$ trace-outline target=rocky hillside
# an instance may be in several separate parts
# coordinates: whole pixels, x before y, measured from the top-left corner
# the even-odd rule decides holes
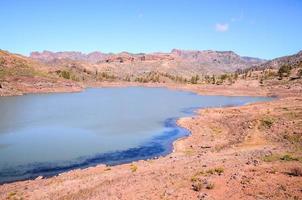
[[[173,75],[181,75],[185,77],[190,77],[196,74],[220,74],[229,72],[233,72],[239,69],[245,69],[255,65],[263,63],[265,61],[257,58],[242,57],[231,51],[188,51],[175,49],[168,53],[132,54],[127,52],[123,52],[118,54],[106,54],[99,52],[95,52],[88,54],[84,54],[80,52],[59,52],[55,53],[50,51],[36,52],[31,53],[30,57],[50,64],[58,61],[56,60],[65,60],[66,63],[73,61],[79,61],[83,64],[87,63],[88,68],[93,64],[94,71],[104,71],[109,72],[116,76],[121,77],[125,75],[139,75],[144,72],[153,72],[167,73]]]
[[[275,69],[280,67],[284,65],[289,65],[294,66],[301,65],[302,61],[302,51],[301,51],[296,54],[282,57],[277,58],[264,63],[258,66],[261,68],[275,68]]]
[[[15,54],[10,53],[6,51],[0,50],[0,96],[16,95],[24,93],[46,92],[63,91],[68,91],[79,90],[80,88],[77,83],[73,82],[74,81],[64,79],[60,74],[54,74],[50,73],[51,67],[45,64],[38,61],[21,55]]]

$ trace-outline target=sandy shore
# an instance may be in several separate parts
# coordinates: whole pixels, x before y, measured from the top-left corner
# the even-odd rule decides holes
[[[190,130],[192,134],[188,137],[174,142],[174,151],[167,156],[145,161],[141,161],[110,167],[102,165],[81,170],[75,170],[50,178],[24,181],[0,185],[0,199],[302,199],[302,162],[301,158],[302,126],[302,96],[294,90],[273,89],[244,86],[209,86],[144,84],[143,86],[153,87],[165,87],[190,91],[200,94],[215,95],[227,95],[264,96],[277,95],[282,98],[270,102],[250,104],[246,106],[198,110],[196,116],[178,120],[179,125]],[[92,87],[110,87],[141,86],[136,84],[105,83],[96,85],[88,85]]]
[[[8,83],[2,83],[2,88],[0,88],[0,96],[11,96],[27,94],[34,93],[51,93],[74,92],[80,92],[88,88],[95,88],[118,87],[133,87],[137,86],[146,87],[163,87],[171,89],[182,90],[193,92],[203,95],[216,95],[239,96],[281,96],[288,96],[288,89],[277,88],[277,90],[269,88],[261,87],[253,82],[240,82],[237,84],[230,85],[226,85],[196,84],[197,85],[189,84],[163,83],[149,83],[127,82],[92,82],[80,83],[59,81],[49,82],[49,80],[37,79],[34,81],[30,79],[23,78],[22,80],[16,82]],[[290,96],[293,92],[293,89],[289,90]],[[301,90],[297,91],[301,93]]]

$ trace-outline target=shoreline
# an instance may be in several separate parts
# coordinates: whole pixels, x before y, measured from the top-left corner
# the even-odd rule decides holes
[[[178,90],[192,92],[201,95],[210,95],[233,96],[274,96],[277,94],[271,94],[266,90],[260,87],[251,87],[247,86],[241,87],[234,87],[227,85],[222,85],[200,84],[188,84],[166,83],[148,83],[126,82],[95,82],[91,83],[83,83],[75,85],[62,87],[58,88],[52,88],[34,89],[32,88],[24,89],[24,91],[20,91],[13,93],[4,94],[0,95],[0,97],[15,96],[20,96],[30,94],[46,94],[65,93],[82,92],[90,88],[115,88],[134,87],[161,88],[166,88],[174,90]],[[232,91],[226,91],[226,89],[231,90]]]
[[[201,118],[200,113],[209,111],[211,112],[217,110],[229,110],[227,109],[242,110],[248,107],[253,107],[262,106],[268,104],[268,102],[256,102],[249,104],[245,105],[219,108],[204,108],[200,109],[200,108],[196,109],[192,114],[192,116],[188,117],[180,118],[176,120],[176,126],[178,126],[185,129],[189,132],[188,136],[181,137],[176,140],[172,142],[172,151],[164,156],[160,156],[155,159],[153,158],[146,160],[139,160],[131,162],[132,164],[129,163],[116,165],[111,168],[118,169],[122,168],[122,169],[131,167],[133,165],[143,165],[149,162],[161,163],[165,160],[169,160],[172,158],[177,158],[181,154],[183,154],[183,149],[186,148],[186,143],[190,143],[190,141],[197,135],[194,135],[194,126],[187,126],[185,122],[190,121],[194,121],[195,116],[196,114],[196,118]],[[33,184],[38,183],[42,181],[50,181],[55,179],[62,178],[74,175],[76,177],[81,176],[81,174],[89,173],[91,171],[107,171],[108,167],[102,164],[100,164],[94,167],[90,167],[83,169],[79,169],[71,170],[50,178],[44,179],[39,178],[35,180],[18,181],[6,184],[7,183],[0,185],[0,198],[3,187],[8,187],[16,185],[16,186],[26,184]],[[296,98],[294,97],[282,97],[282,95],[275,100],[269,101],[269,103],[275,104],[285,100],[285,101],[289,98]],[[212,150],[212,145],[202,147],[207,151],[207,149]],[[180,87],[182,88],[173,88],[172,89],[176,89],[188,91],[187,88]],[[130,85],[132,86],[126,85],[128,86],[120,86],[122,87],[141,86],[143,85]],[[201,94],[195,91],[190,91],[199,95]],[[171,87],[169,86],[165,86],[166,88],[171,89]],[[111,85],[108,87],[117,87]],[[194,149],[193,147],[190,148]]]

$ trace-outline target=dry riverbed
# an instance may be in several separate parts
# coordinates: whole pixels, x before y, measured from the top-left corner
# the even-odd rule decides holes
[[[115,166],[107,166],[101,165],[81,170],[75,170],[50,178],[24,181],[0,185],[0,199],[149,199],[302,199],[302,96],[294,91],[290,93],[279,90],[278,95],[283,97],[270,102],[250,104],[246,106],[198,110],[196,116],[179,119],[178,124],[190,130],[191,136],[174,142],[174,152],[167,156],[154,159]],[[227,86],[212,88],[192,86],[176,86],[170,85],[169,88],[182,89],[188,90],[203,94],[240,95],[273,95],[273,90],[259,88],[253,92],[254,88],[248,90],[242,86],[234,86],[228,90]],[[111,84],[102,86],[123,86]]]

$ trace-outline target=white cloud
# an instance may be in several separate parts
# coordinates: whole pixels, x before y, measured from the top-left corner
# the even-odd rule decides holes
[[[231,22],[238,22],[243,21],[244,17],[243,11],[241,11],[240,15],[236,17],[231,18]]]
[[[227,23],[217,23],[215,26],[215,30],[219,32],[225,32],[229,30],[229,24]]]
[[[138,18],[143,18],[143,14],[141,13],[139,13],[138,16]]]

